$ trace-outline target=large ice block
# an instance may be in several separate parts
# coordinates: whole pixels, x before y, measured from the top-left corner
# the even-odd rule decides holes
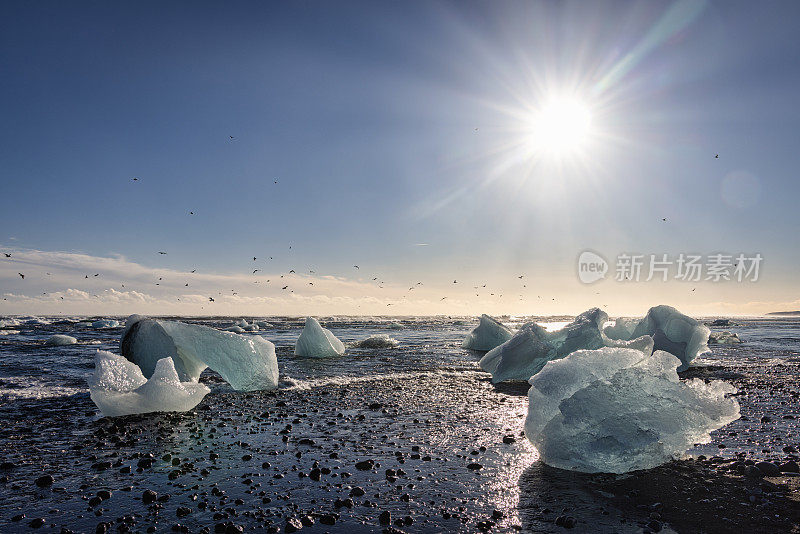
[[[274,345],[259,336],[244,336],[229,332],[223,332],[206,326],[144,318],[140,316],[130,316],[121,343],[121,354],[140,367],[145,377],[152,376],[157,360],[163,357],[172,357],[178,375],[182,381],[197,381],[203,370],[208,367],[220,374],[234,389],[246,391],[277,388],[278,380],[278,368]]]
[[[527,380],[541,369],[550,360],[561,358],[576,350],[583,349],[595,349],[605,346],[606,340],[600,330],[609,317],[599,308],[593,308],[577,316],[573,322],[554,332],[549,332],[536,323],[527,323],[509,340],[488,352],[480,361],[480,365],[483,370],[491,373],[493,383],[509,380]],[[635,347],[646,345],[645,340],[640,340]]]
[[[175,369],[172,359],[168,357],[157,360],[153,373],[149,380],[145,378],[139,367],[123,357],[104,351],[98,351],[95,356],[95,371],[87,380],[90,387],[90,396],[104,415],[110,417],[152,412],[185,411],[192,409],[210,392],[209,388],[202,384],[191,382],[181,382]]]
[[[480,322],[478,326],[469,333],[462,344],[463,348],[481,351],[489,351],[507,341],[513,337],[513,333],[498,321],[488,315],[484,314],[480,318]]]
[[[634,349],[608,348],[577,351],[562,359],[548,362],[541,371],[530,379],[529,410],[525,425],[526,436],[537,447],[542,461],[554,467],[576,471],[621,473],[654,467],[681,455],[695,444],[709,442],[709,433],[739,418],[739,404],[727,395],[736,392],[731,385],[717,380],[707,384],[699,379],[684,382],[679,380],[676,370],[682,361],[667,352],[657,351],[650,356]]]
[[[661,350],[671,353],[680,359],[682,363],[678,371],[684,371],[695,358],[710,351],[708,344],[710,329],[692,318],[681,313],[673,307],[660,305],[650,309],[647,314],[638,324],[632,333],[631,338],[647,335],[653,337],[655,351]]]
[[[322,327],[317,320],[312,317],[307,317],[304,328],[296,342],[294,354],[298,356],[316,358],[320,358],[340,356],[344,354],[345,350],[344,344],[330,331]]]

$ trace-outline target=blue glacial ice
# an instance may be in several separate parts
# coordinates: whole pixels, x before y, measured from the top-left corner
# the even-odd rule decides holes
[[[173,321],[156,320],[134,315],[127,320],[120,346],[122,354],[140,367],[145,377],[152,376],[159,358],[171,357],[180,380],[196,382],[207,367],[218,373],[236,390],[246,391],[272,389],[278,386],[278,367],[274,344],[258,336],[244,336],[229,332],[223,332],[209,327]]]
[[[481,315],[479,325],[469,333],[462,343],[462,348],[470,349],[480,351],[489,351],[504,343],[513,337],[512,331],[493,318],[488,315]]]
[[[644,335],[650,335],[654,341],[654,350],[661,350],[671,353],[680,359],[682,363],[678,371],[685,371],[693,360],[710,351],[708,344],[710,329],[692,318],[681,313],[675,308],[664,305],[659,305],[650,309],[645,317],[639,322],[631,335],[631,339]]]
[[[581,349],[596,349],[606,346],[621,346],[638,350],[649,355],[653,349],[653,340],[645,336],[628,341],[611,340],[602,333],[601,328],[608,319],[607,314],[598,308],[593,308],[577,316],[574,321],[566,325],[562,329],[550,332],[536,323],[526,323],[511,339],[488,352],[480,361],[481,368],[492,374],[492,382],[497,383],[507,380],[527,380],[542,369],[548,361],[565,357],[572,352]]]
[[[77,339],[71,336],[59,334],[50,336],[46,341],[45,344],[49,346],[62,346],[75,344],[77,343]]]
[[[210,390],[205,385],[193,382],[181,382],[175,369],[172,359],[168,357],[160,359],[156,362],[153,374],[149,379],[145,378],[139,367],[123,357],[104,351],[98,351],[95,356],[95,372],[87,379],[90,389],[90,397],[105,416],[111,417],[150,412],[186,411],[195,407]]]
[[[340,356],[344,354],[345,350],[344,344],[330,331],[322,327],[317,320],[312,317],[307,317],[304,328],[299,337],[296,343],[294,352],[295,356],[315,358],[322,358]]]
[[[711,441],[709,433],[739,418],[739,404],[728,395],[736,392],[734,387],[722,381],[713,381],[707,384],[699,379],[679,381],[676,368],[683,363],[673,355],[660,350],[648,355],[633,349],[607,347],[596,350],[579,350],[564,358],[547,363],[541,371],[530,379],[529,409],[525,424],[526,437],[536,446],[543,462],[554,467],[585,472],[621,473],[654,467],[682,455],[695,444]]]

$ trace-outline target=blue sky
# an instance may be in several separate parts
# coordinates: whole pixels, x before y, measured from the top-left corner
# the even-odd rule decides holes
[[[800,254],[796,243],[800,123],[800,42],[796,30],[800,6],[790,2],[401,2],[170,3],[4,2],[0,8],[0,177],[0,248],[13,256],[0,264],[0,313],[127,313],[127,307],[146,301],[146,312],[199,313],[200,295],[222,292],[213,282],[197,280],[195,295],[182,282],[193,269],[225,281],[246,303],[227,295],[215,312],[238,313],[383,313],[391,302],[398,313],[575,313],[602,300],[611,312],[633,313],[663,301],[697,313],[758,313],[800,304],[796,272]],[[574,272],[577,255],[589,248],[611,260],[619,253],[762,253],[765,262],[759,283],[702,283],[696,292],[679,283],[581,285]],[[579,94],[591,110],[595,140],[579,154],[554,161],[526,148],[523,135],[530,113],[553,95]],[[291,295],[266,283],[292,269],[307,275]],[[144,279],[120,286],[139,269],[168,272],[175,285],[167,288]],[[109,257],[116,262],[110,271],[90,281],[69,269],[107,266]],[[103,299],[111,291],[140,294],[127,304]],[[70,289],[88,294],[67,307],[61,299]],[[496,291],[476,293],[471,288],[485,284]],[[344,285],[324,287],[323,276]]]

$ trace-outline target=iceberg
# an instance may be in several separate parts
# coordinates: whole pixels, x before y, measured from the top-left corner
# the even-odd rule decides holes
[[[242,328],[243,327],[237,325],[233,325],[224,329],[225,331],[232,332],[240,334],[246,331]]]
[[[480,318],[480,322],[478,326],[469,333],[462,344],[462,348],[483,351],[489,351],[504,343],[513,337],[513,333],[498,321],[488,315],[484,314]]]
[[[736,333],[732,333],[728,331],[724,331],[720,332],[711,332],[708,343],[711,344],[739,344],[743,342]]]
[[[621,342],[609,340],[600,330],[608,318],[607,314],[598,308],[593,308],[577,316],[574,321],[557,331],[549,332],[537,323],[527,323],[509,340],[488,352],[480,361],[481,368],[492,374],[492,382],[497,383],[507,380],[527,380],[542,369],[548,361],[565,357],[574,351],[582,349],[596,349],[615,343],[649,354],[652,350],[653,342],[645,338]]]
[[[398,341],[385,334],[377,334],[379,335],[374,335],[359,341],[353,344],[353,348],[367,348],[372,349],[389,348],[393,348],[399,345]]]
[[[614,324],[607,326],[603,329],[604,334],[611,340],[629,340],[631,337],[636,327],[641,320],[637,318],[628,318],[620,317],[615,320]]]
[[[660,350],[668,352],[679,358],[682,363],[678,371],[685,371],[693,360],[710,351],[707,344],[711,330],[692,318],[681,313],[675,308],[664,305],[659,305],[650,309],[647,314],[638,324],[630,337],[634,338],[649,334],[654,339],[654,350]]]
[[[259,321],[255,324],[260,328],[265,329],[269,328],[273,328],[274,324],[273,326],[271,323],[264,321]]]
[[[195,407],[210,391],[204,384],[180,381],[172,359],[168,357],[160,359],[156,362],[154,372],[149,379],[145,378],[139,367],[125,358],[105,351],[97,351],[95,358],[95,372],[87,379],[90,389],[90,396],[104,416],[113,417],[134,414],[154,412],[187,411]]]
[[[307,317],[304,328],[296,343],[294,352],[295,356],[309,357],[314,358],[320,358],[340,356],[344,354],[345,350],[344,344],[330,331],[322,327],[317,320],[312,317]]]
[[[541,371],[530,379],[529,409],[525,424],[525,435],[538,449],[542,462],[557,468],[587,472],[623,473],[635,470],[650,469],[681,455],[695,444],[711,441],[709,433],[739,418],[739,404],[728,395],[736,392],[734,387],[722,381],[713,381],[707,384],[699,379],[680,381],[675,369],[683,363],[674,355],[661,350],[648,355],[634,349],[606,347],[595,350],[579,350],[562,359],[547,363]]]
[[[75,344],[77,343],[77,339],[71,336],[65,335],[58,334],[50,336],[46,341],[44,345],[53,346],[62,346]]]
[[[103,319],[92,322],[91,326],[96,329],[117,328],[119,327],[119,322],[116,320],[106,319]]]
[[[388,329],[396,330],[400,330],[405,328],[404,325],[398,322],[391,322],[393,323],[389,323],[386,327]]]
[[[123,356],[140,367],[144,377],[153,376],[159,358],[171,357],[181,382],[197,382],[200,375],[207,367],[218,373],[236,390],[246,391],[272,389],[278,386],[278,368],[274,345],[260,336],[243,336],[229,332],[223,332],[209,327],[173,321],[156,320],[134,315],[127,320],[120,346]]]

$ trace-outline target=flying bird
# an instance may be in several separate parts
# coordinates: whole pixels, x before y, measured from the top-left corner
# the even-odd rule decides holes
[[[209,296],[209,301],[212,302],[216,301],[213,299],[215,298],[210,297]]]
[[[444,300],[448,297],[444,296],[446,297],[443,297],[439,300],[442,301],[440,300]]]
[[[719,159],[719,154],[716,154],[715,157],[715,159]]]
[[[24,274],[20,273],[17,274],[24,280],[25,276]]]
[[[254,274],[260,270],[258,269],[254,269],[253,271],[253,275]]]
[[[12,255],[8,253],[4,253],[6,258],[11,258],[12,256]]]
[[[235,139],[234,136],[229,136],[231,140]]]
[[[253,257],[253,261],[256,261],[258,259],[255,257]]]
[[[354,265],[354,268],[359,269],[360,269],[358,265]]]
[[[294,271],[293,269],[288,272],[290,273],[295,273],[295,269]]]
[[[166,255],[167,253],[168,252],[160,251],[157,253],[161,255]]]
[[[287,286],[283,286],[282,289],[282,290],[286,290],[288,288],[288,284]]]
[[[133,181],[138,181],[138,178],[137,177],[133,177],[132,180]]]
[[[195,273],[196,272],[196,268],[195,270],[192,270],[191,273]]]
[[[189,212],[190,215],[194,215],[194,212],[192,211]]]

